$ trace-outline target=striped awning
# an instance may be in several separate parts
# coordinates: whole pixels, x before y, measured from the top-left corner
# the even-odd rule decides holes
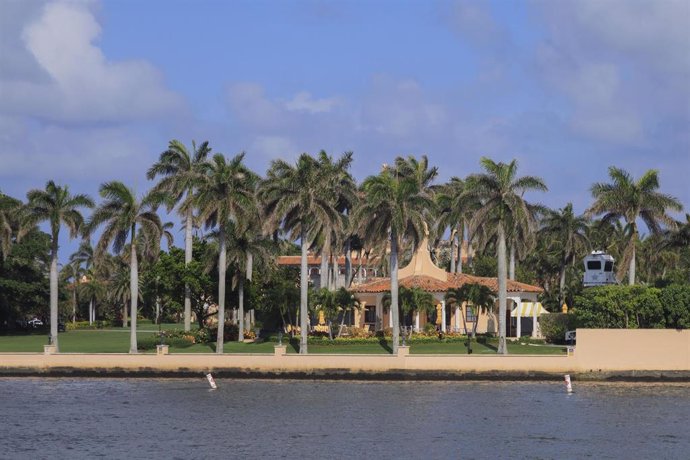
[[[511,313],[511,317],[527,317],[540,316],[538,315],[549,313],[542,305],[540,302],[523,302],[519,305],[512,309]]]

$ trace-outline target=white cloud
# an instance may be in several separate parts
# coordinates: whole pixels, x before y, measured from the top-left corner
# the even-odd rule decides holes
[[[548,29],[548,36],[537,48],[537,63],[544,79],[565,97],[571,108],[570,127],[577,133],[587,138],[625,146],[659,143],[653,139],[658,126],[671,126],[688,122],[688,105],[690,101],[690,13],[690,2],[667,0],[612,1],[582,0],[575,2],[533,2],[542,14]]]
[[[0,86],[1,105],[0,111],[10,114],[29,116],[57,123],[118,122],[147,118],[184,109],[182,101],[177,95],[165,88],[161,74],[151,65],[144,60],[112,62],[107,60],[100,48],[94,44],[100,36],[101,28],[90,9],[90,4],[82,2],[54,2],[45,5],[40,16],[26,26],[21,36],[24,45],[38,65],[49,77],[48,81],[35,81],[27,79],[5,79]]]
[[[285,102],[285,108],[290,111],[305,112],[312,114],[330,112],[335,106],[339,104],[339,99],[334,97],[330,98],[314,99],[309,92],[303,91],[298,93],[290,100]]]

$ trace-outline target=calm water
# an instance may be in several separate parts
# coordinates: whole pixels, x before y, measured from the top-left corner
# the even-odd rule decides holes
[[[0,458],[194,458],[370,458],[375,459],[428,458],[690,458],[690,385],[659,385],[574,383],[576,393],[567,396],[562,383],[521,383],[339,382],[218,380],[219,390],[211,391],[203,377],[196,379],[128,379],[0,378]]]

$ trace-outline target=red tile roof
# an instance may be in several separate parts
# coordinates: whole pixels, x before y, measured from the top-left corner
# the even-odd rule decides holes
[[[467,283],[480,284],[489,287],[492,291],[497,292],[498,287],[497,278],[480,277],[466,274],[447,273],[447,279],[445,282],[423,275],[415,275],[403,278],[399,280],[399,285],[408,288],[419,288],[429,292],[445,292],[451,288],[458,288]],[[356,293],[378,293],[390,291],[391,287],[390,278],[381,278],[359,285],[353,286],[352,291]],[[540,287],[514,281],[508,280],[507,287],[507,292],[532,292],[539,293],[543,291]]]

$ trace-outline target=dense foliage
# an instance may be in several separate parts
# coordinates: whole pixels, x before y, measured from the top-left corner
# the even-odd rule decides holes
[[[51,302],[49,278],[52,256],[57,255],[56,236],[61,224],[84,238],[77,253],[63,255],[56,291],[60,319],[77,327],[130,324],[132,314],[158,322],[180,322],[195,341],[214,342],[219,314],[226,319],[225,335],[237,341],[252,335],[255,328],[304,334],[308,306],[313,320],[320,310],[334,332],[348,311],[351,317],[358,306],[346,291],[361,268],[352,264],[352,250],[377,261],[378,274],[387,276],[408,262],[415,248],[428,236],[432,258],[446,270],[495,277],[500,272],[513,279],[543,287],[540,300],[550,312],[559,312],[565,302],[574,314],[551,316],[542,323],[543,334],[555,338],[573,327],[690,328],[690,215],[676,222],[668,212],[681,210],[681,203],[661,191],[658,172],[649,170],[636,180],[620,168],[609,168],[610,183],[593,184],[591,209],[578,215],[569,202],[554,211],[529,201],[523,192],[546,189],[543,178],[517,175],[517,162],[498,163],[482,158],[483,172],[434,185],[439,171],[426,158],[400,157],[358,185],[350,171],[354,156],[350,152],[334,158],[325,153],[301,155],[294,164],[276,160],[262,178],[246,166],[242,153],[229,159],[220,153],[213,156],[207,142],[189,149],[175,140],[148,171],[149,179],[158,179],[149,192],[137,197],[123,182],[108,182],[101,187],[102,202],[89,216],[90,197],[69,194],[68,187],[49,182],[45,191],[30,191],[24,201],[0,193],[0,327],[6,328],[35,317],[48,322]],[[583,257],[592,250],[604,250],[616,259],[618,281],[635,281],[633,285],[582,289]],[[397,324],[408,324],[413,310],[435,315],[434,301],[425,291],[402,289],[387,293],[383,303],[402,315],[391,332],[397,338]],[[322,255],[321,283],[326,289],[315,291],[305,269],[275,266],[277,255],[299,255],[306,261],[307,252]],[[181,216],[186,248],[160,245],[176,231],[174,223],[162,223],[157,211],[161,205]],[[500,293],[456,292],[458,298],[500,298]],[[95,231],[95,249],[85,231]],[[345,258],[344,271],[339,266],[339,255]]]

